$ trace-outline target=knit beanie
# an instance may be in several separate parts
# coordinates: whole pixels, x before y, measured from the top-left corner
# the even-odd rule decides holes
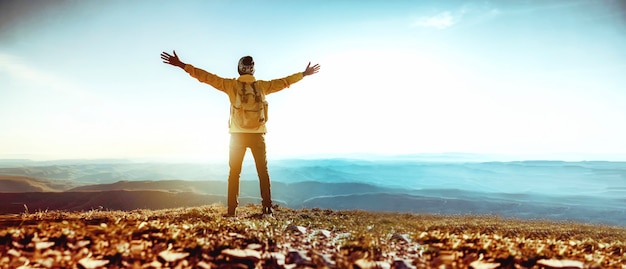
[[[253,75],[254,73],[254,62],[252,57],[250,56],[244,56],[239,60],[238,67],[238,71],[240,75],[247,74]]]

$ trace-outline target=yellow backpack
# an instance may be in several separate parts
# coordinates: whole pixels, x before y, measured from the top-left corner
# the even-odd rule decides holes
[[[254,83],[247,84],[240,81],[236,96],[235,101],[231,106],[231,116],[230,123],[231,125],[233,120],[239,127],[247,129],[255,129],[260,127],[266,123],[268,119],[268,104],[263,93],[257,90]]]

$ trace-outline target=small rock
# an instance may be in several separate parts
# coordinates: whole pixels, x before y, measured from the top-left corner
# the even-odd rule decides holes
[[[392,235],[391,238],[392,241],[397,241],[409,243],[411,242],[411,240],[408,234],[398,234],[396,233]]]
[[[213,268],[211,264],[204,261],[200,261],[196,266],[199,268],[204,269],[209,269]]]
[[[584,263],[579,261],[573,260],[568,260],[548,259],[544,259],[537,261],[538,266],[539,265],[545,266],[545,268],[552,269],[581,269],[584,267]]]
[[[502,265],[499,263],[492,263],[486,262],[479,260],[477,260],[470,263],[470,267],[474,269],[493,269],[498,268]]]
[[[169,250],[167,250],[160,252],[158,255],[160,258],[167,262],[175,262],[182,259],[187,258],[185,257],[189,256],[189,253],[181,252],[177,252]]]
[[[91,242],[92,241],[86,240],[79,240],[76,244],[68,243],[68,247],[75,250],[81,248],[88,246]]]
[[[22,254],[18,251],[12,248],[8,250],[7,253],[8,255],[16,257],[20,257],[21,255]]]
[[[263,245],[256,243],[253,243],[249,244],[245,247],[248,249],[260,251],[263,247]]]
[[[223,250],[222,250],[221,254],[227,257],[229,257],[237,259],[247,260],[251,261],[255,263],[261,259],[261,253],[258,251],[250,249],[225,249]]]
[[[101,260],[93,259],[90,257],[86,257],[82,259],[78,261],[78,263],[81,268],[88,269],[93,269],[102,267],[108,264],[110,262],[107,260]]]
[[[245,236],[238,233],[230,232],[228,235],[231,237],[239,239],[243,239],[247,238]]]
[[[380,261],[371,261],[363,259],[359,259],[354,262],[354,265],[357,266],[362,269],[391,269],[391,265],[388,263]]]
[[[321,229],[320,230],[316,230],[315,233],[317,235],[323,236],[325,238],[330,238],[331,234],[331,232],[327,230]]]
[[[55,245],[55,243],[53,242],[44,241],[42,242],[36,242],[35,245],[35,249],[40,250],[49,248]]]
[[[289,225],[286,229],[287,232],[295,232],[303,234],[306,234],[306,228],[301,226],[291,225]]]

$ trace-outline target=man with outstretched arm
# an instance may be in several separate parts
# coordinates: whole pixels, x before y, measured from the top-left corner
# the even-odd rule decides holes
[[[238,207],[239,182],[245,151],[250,148],[254,159],[259,179],[263,210],[263,214],[273,214],[270,185],[270,181],[267,164],[265,137],[267,116],[267,103],[264,99],[266,95],[280,91],[299,81],[304,77],[319,72],[320,64],[313,65],[309,62],[304,71],[296,73],[286,77],[267,81],[257,80],[254,76],[254,62],[252,56],[243,56],[238,63],[239,77],[230,79],[221,77],[181,61],[174,50],[172,55],[166,52],[160,53],[164,63],[179,67],[199,81],[210,85],[228,95],[231,105],[231,110],[229,124],[229,131],[231,135],[229,155],[228,200],[228,209],[227,216],[235,216],[237,205]]]

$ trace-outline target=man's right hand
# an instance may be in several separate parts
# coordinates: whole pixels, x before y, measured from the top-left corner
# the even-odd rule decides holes
[[[181,61],[180,60],[177,55],[174,49],[173,54],[175,55],[170,55],[170,54],[166,52],[162,52],[160,56],[164,63],[179,67],[184,69],[186,64]]]

